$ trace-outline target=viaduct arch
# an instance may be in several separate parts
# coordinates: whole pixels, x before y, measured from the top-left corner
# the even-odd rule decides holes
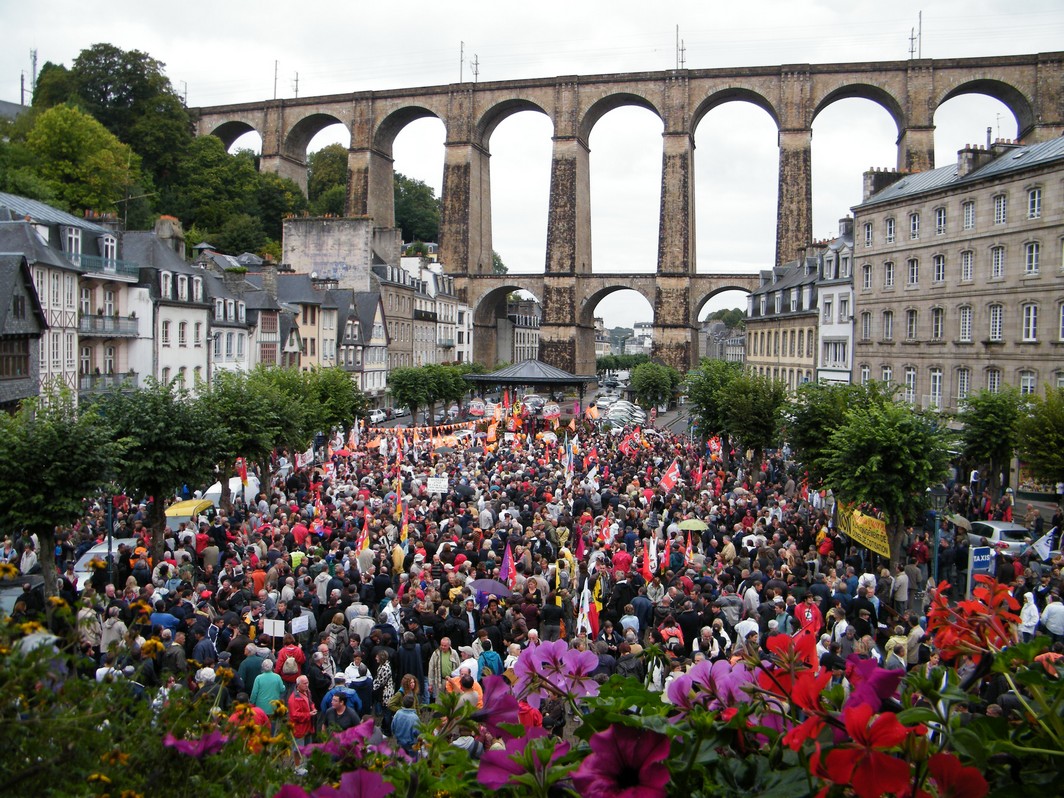
[[[691,364],[698,350],[692,344],[696,321],[690,312],[710,292],[701,283],[751,290],[753,275],[695,274],[693,158],[695,129],[706,113],[723,102],[746,101],[765,109],[777,124],[780,157],[777,202],[776,264],[789,260],[811,240],[811,143],[813,118],[833,101],[850,97],[868,98],[886,108],[898,126],[898,169],[918,172],[934,167],[934,112],[946,100],[965,93],[984,93],[999,99],[1014,113],[1023,143],[1042,141],[1064,134],[1064,52],[1010,56],[646,72],[456,84],[197,108],[197,134],[216,135],[229,144],[247,130],[257,130],[263,138],[261,165],[306,186],[306,145],[317,130],[340,121],[350,132],[348,214],[371,217],[380,227],[394,227],[392,142],[406,124],[423,116],[438,116],[446,130],[439,256],[474,310],[499,278],[492,275],[489,143],[494,128],[510,114],[529,109],[543,113],[552,121],[553,137],[545,274],[529,276],[544,307],[540,357],[576,373],[593,365],[593,334],[586,329],[583,308],[590,297],[611,287],[635,288],[650,300],[655,310],[655,346],[660,356],[681,368]],[[654,275],[592,275],[588,136],[599,118],[613,108],[629,105],[648,108],[663,121],[662,168],[658,256]]]

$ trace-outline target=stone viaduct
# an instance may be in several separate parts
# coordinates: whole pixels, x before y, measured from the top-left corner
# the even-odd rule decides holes
[[[243,133],[257,130],[262,138],[261,166],[306,185],[307,145],[316,133],[340,122],[350,131],[348,214],[372,218],[379,227],[394,227],[392,147],[397,134],[412,120],[434,116],[443,121],[446,131],[439,256],[476,318],[475,348],[480,357],[494,344],[494,321],[509,289],[527,288],[543,303],[540,359],[577,373],[594,373],[593,313],[595,304],[609,292],[631,287],[645,296],[654,308],[655,354],[684,370],[698,357],[694,340],[698,312],[712,294],[730,288],[753,289],[757,277],[747,274],[695,273],[693,157],[695,130],[706,113],[725,102],[745,101],[763,108],[777,124],[779,152],[776,263],[787,261],[811,240],[811,126],[818,113],[840,98],[869,98],[886,109],[898,127],[898,169],[918,172],[934,167],[934,112],[943,102],[962,94],[980,93],[1000,99],[1014,114],[1023,143],[1042,141],[1064,134],[1064,52],[999,57],[664,71],[455,84],[196,108],[198,134],[218,136],[228,147]],[[657,114],[663,122],[662,169],[658,255],[655,274],[592,274],[588,141],[595,124],[607,112],[621,106],[640,106]],[[504,118],[523,110],[547,114],[554,128],[545,274],[493,276],[489,166],[491,134]]]

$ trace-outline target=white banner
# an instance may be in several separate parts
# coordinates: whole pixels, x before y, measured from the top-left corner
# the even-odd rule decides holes
[[[429,493],[440,493],[441,495],[447,493],[449,489],[448,484],[448,479],[445,477],[428,477],[426,485]]]

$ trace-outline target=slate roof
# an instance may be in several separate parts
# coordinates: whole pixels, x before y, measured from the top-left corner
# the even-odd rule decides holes
[[[39,264],[57,267],[81,273],[83,270],[74,266],[57,250],[43,241],[31,223],[23,221],[0,221],[0,251],[23,253],[30,264]]]
[[[1047,141],[1019,147],[1005,152],[990,162],[962,177],[957,177],[957,163],[932,170],[907,175],[855,207],[860,208],[894,201],[923,193],[950,187],[962,186],[979,181],[1024,171],[1064,159],[1064,136]]]
[[[31,107],[8,101],[0,100],[0,118],[14,120],[19,115],[28,111]]]
[[[140,266],[168,271],[178,274],[190,274],[203,275],[203,270],[193,266],[162,241],[151,231],[128,231],[122,234],[122,249],[123,259],[135,263]]]
[[[772,294],[778,291],[807,284],[816,282],[819,275],[818,269],[819,261],[817,257],[808,257],[792,261],[770,270],[765,270],[760,273],[768,279],[765,285],[759,287],[750,293],[754,296]],[[771,282],[772,274],[776,274],[776,282]]]
[[[8,313],[12,312],[16,281],[22,280],[26,287],[34,317],[37,322],[38,332],[45,330],[48,326],[36,292],[33,288],[32,280],[25,257],[22,253],[6,253],[0,252],[0,333],[5,329]]]
[[[470,381],[497,384],[532,385],[551,385],[582,384],[596,380],[594,376],[576,375],[537,360],[529,359],[488,374],[466,374],[463,378]]]
[[[0,219],[21,220],[28,216],[34,221],[41,223],[78,227],[98,235],[104,235],[112,233],[108,229],[65,212],[39,201],[30,199],[16,195],[0,192]],[[7,214],[2,213],[5,208],[10,212]]]

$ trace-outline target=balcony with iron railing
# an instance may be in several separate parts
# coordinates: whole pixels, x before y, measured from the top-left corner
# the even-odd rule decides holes
[[[80,335],[90,337],[135,337],[138,333],[138,320],[134,318],[125,318],[116,316],[96,315],[90,315],[82,314],[79,319],[78,331]]]
[[[117,388],[126,391],[136,389],[139,384],[139,373],[130,371],[116,374],[80,374],[79,379],[79,393],[83,395],[111,391]]]
[[[98,276],[132,282],[139,280],[139,267],[136,263],[112,258],[81,254],[71,256],[71,261],[75,264],[86,270],[89,276]]]
[[[454,339],[447,338],[449,339],[440,339],[438,342],[438,346],[442,348],[452,348],[456,345]]]

